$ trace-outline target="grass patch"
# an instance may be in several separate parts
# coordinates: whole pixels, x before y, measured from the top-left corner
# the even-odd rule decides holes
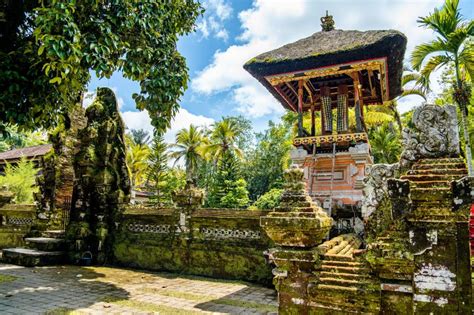
[[[85,314],[85,313],[71,309],[67,308],[62,308],[62,307],[60,308],[52,309],[45,312],[44,315],[81,315]]]
[[[17,277],[9,275],[0,274],[0,284],[6,282],[11,282],[16,280],[17,278]]]
[[[205,303],[209,302],[215,304],[227,305],[245,308],[250,308],[255,309],[262,312],[278,312],[278,307],[271,305],[263,304],[255,302],[234,299],[224,298],[218,296],[204,295],[178,291],[172,290],[162,289],[144,288],[140,290],[147,293],[155,293],[164,296],[179,298],[191,301],[197,301],[195,302]]]
[[[249,301],[237,300],[225,298],[220,298],[220,299],[212,301],[212,303],[219,304],[234,306],[245,308],[250,308],[255,309],[259,311],[266,312],[275,312],[279,311],[277,306],[258,303]]]
[[[121,306],[132,308],[136,310],[147,312],[156,312],[160,314],[181,315],[189,315],[200,314],[202,313],[193,311],[180,309],[168,306],[162,305],[146,302],[133,300],[129,300],[116,297],[111,296],[105,297],[101,301]]]

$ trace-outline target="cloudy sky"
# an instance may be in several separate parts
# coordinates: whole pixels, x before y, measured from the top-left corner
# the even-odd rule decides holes
[[[168,142],[172,142],[176,131],[192,123],[198,125],[208,125],[224,116],[241,114],[251,120],[256,131],[265,129],[269,120],[278,120],[283,112],[282,106],[253,78],[242,67],[246,61],[259,54],[310,35],[320,30],[320,18],[327,10],[333,15],[338,29],[351,30],[397,29],[408,37],[407,57],[415,46],[433,38],[432,32],[419,27],[416,22],[418,17],[426,15],[442,5],[443,0],[232,0],[201,0],[206,10],[204,16],[199,19],[196,32],[179,40],[178,49],[187,59],[191,80],[189,87],[181,101],[181,108],[165,137]],[[99,86],[108,86],[116,92],[124,120],[129,128],[141,128],[153,132],[147,113],[137,111],[131,95],[139,90],[138,84],[124,79],[119,72],[110,79],[92,80],[89,86],[90,91]],[[474,0],[460,0],[461,12],[466,19],[474,19]],[[405,111],[421,103],[418,97],[405,98],[400,105],[400,111]]]

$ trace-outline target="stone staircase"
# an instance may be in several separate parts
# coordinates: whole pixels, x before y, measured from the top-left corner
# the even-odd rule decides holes
[[[442,159],[423,159],[417,162],[407,174],[400,177],[401,180],[410,180],[410,195],[413,207],[413,214],[419,218],[423,218],[427,220],[442,220],[443,218],[451,215],[452,199],[451,182],[467,176],[467,171],[463,160],[459,158],[446,158]]]
[[[361,243],[355,236],[343,235],[322,244],[320,248],[327,250],[323,257],[319,274],[319,279],[308,286],[308,293],[311,298],[311,307],[321,314],[346,314],[350,313],[361,314],[376,314],[380,312],[380,286],[379,282],[375,281],[370,274],[370,269],[367,264],[361,256],[364,251],[359,249]]]
[[[35,237],[25,238],[26,248],[8,248],[2,250],[2,262],[29,267],[36,266],[55,265],[65,263],[66,257],[64,235],[64,231],[57,230],[43,231],[41,237]]]

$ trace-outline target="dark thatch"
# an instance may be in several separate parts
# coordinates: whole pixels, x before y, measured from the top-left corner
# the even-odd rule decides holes
[[[256,78],[283,103],[285,102],[265,79],[266,76],[290,72],[294,72],[334,65],[363,60],[387,57],[389,84],[389,96],[391,100],[402,93],[401,84],[402,68],[407,39],[403,33],[393,30],[355,31],[334,30],[325,32],[318,32],[308,37],[286,45],[279,48],[262,54],[250,60],[243,67]]]

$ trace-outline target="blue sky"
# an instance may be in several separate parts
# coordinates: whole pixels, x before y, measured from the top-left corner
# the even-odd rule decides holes
[[[190,75],[189,87],[181,101],[181,109],[165,137],[167,141],[172,142],[176,131],[193,123],[199,125],[208,125],[224,116],[240,114],[252,120],[255,131],[261,131],[265,129],[269,120],[278,120],[284,109],[276,101],[260,84],[242,69],[242,65],[249,59],[261,53],[310,35],[320,30],[320,18],[328,10],[334,17],[337,29],[396,29],[402,31],[408,38],[407,57],[414,46],[433,38],[433,33],[417,26],[416,19],[420,16],[424,16],[443,4],[442,0],[288,0],[202,0],[206,13],[198,21],[196,32],[180,39],[178,49],[186,58]],[[116,92],[121,108],[123,118],[129,128],[142,128],[153,131],[146,112],[137,112],[131,95],[139,90],[138,84],[123,78],[120,73],[116,73],[109,79],[92,79],[88,90],[93,90],[99,86],[109,86]],[[474,19],[474,0],[460,0],[461,12],[466,19]],[[418,97],[405,98],[400,105],[400,110],[405,111],[421,103]]]

